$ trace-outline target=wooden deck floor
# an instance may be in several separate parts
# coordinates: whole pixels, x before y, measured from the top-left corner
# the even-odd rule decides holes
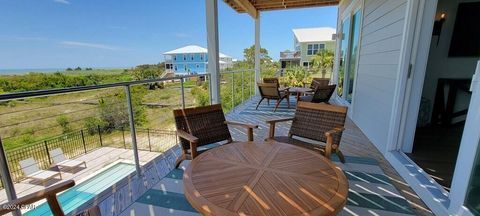
[[[346,129],[342,137],[341,148],[343,153],[347,156],[351,156],[368,157],[376,159],[380,164],[380,166],[387,176],[391,179],[398,191],[407,199],[411,206],[418,215],[434,215],[418,196],[398,174],[389,163],[369,140],[353,122],[353,121],[347,118],[346,125]],[[255,107],[258,100],[254,98],[253,100],[247,102],[242,105],[237,107],[227,115],[227,119],[246,122],[259,125],[259,129],[254,132],[255,140],[262,140],[267,137],[269,128],[264,120],[286,117],[292,117],[295,110],[295,101],[291,102],[291,109],[287,108],[286,102],[282,102],[279,108],[275,113],[273,112],[274,102],[268,106],[265,101],[256,111]],[[235,140],[242,141],[246,139],[245,131],[241,128],[235,128],[231,127],[230,129]],[[276,135],[287,135],[290,127],[289,123],[280,123],[276,128]]]
[[[346,130],[343,135],[342,139],[341,148],[345,155],[350,156],[369,157],[378,161],[383,171],[390,179],[394,184],[397,189],[407,200],[417,215],[433,215],[430,211],[415,193],[396,172],[368,139],[349,118],[346,123]],[[295,101],[292,101],[291,108],[287,108],[286,102],[283,102],[275,114],[273,111],[273,103],[268,107],[265,102],[260,106],[259,110],[255,110],[257,99],[248,101],[242,105],[237,107],[227,115],[227,119],[251,123],[259,125],[259,129],[254,131],[255,139],[262,140],[267,137],[268,127],[264,120],[270,119],[293,116],[295,109]],[[75,159],[87,161],[87,169],[81,169],[74,173],[62,173],[65,179],[73,179],[78,181],[95,172],[109,164],[120,159],[133,160],[133,150],[107,147],[92,151]],[[15,184],[15,186],[18,196],[20,196],[37,191],[43,188],[40,184],[28,181],[25,181]],[[246,132],[241,128],[232,127],[230,129],[235,140],[240,141],[246,140]],[[160,154],[158,153],[143,151],[139,151],[141,162],[146,163]],[[282,123],[277,126],[276,134],[281,135],[286,135],[290,127],[289,123]],[[0,202],[6,202],[6,197],[4,190],[0,190]],[[48,184],[52,184],[57,183],[53,181]]]
[[[87,168],[80,168],[71,172],[62,172],[62,176],[64,180],[71,179],[75,180],[77,182],[93,173],[110,164],[118,160],[129,160],[133,161],[133,151],[130,149],[125,149],[109,147],[103,147],[99,148],[79,157],[75,158],[75,160],[85,161],[87,165]],[[38,191],[45,187],[40,183],[35,181],[29,180],[25,180],[14,184],[17,195],[19,197]],[[141,163],[145,163],[157,157],[160,153],[145,151],[139,151],[139,157]],[[8,201],[6,195],[4,188],[0,192],[0,203],[4,203]],[[48,182],[47,186],[60,182],[61,180],[54,179]]]

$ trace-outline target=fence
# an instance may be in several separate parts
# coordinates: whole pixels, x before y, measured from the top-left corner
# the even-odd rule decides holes
[[[160,152],[170,148],[177,143],[177,138],[174,131],[145,128],[135,128],[135,136],[131,134],[131,128],[103,128],[99,126],[95,128],[84,128],[84,126],[80,126],[73,132],[65,132],[60,135],[39,141],[34,142],[5,152],[8,167],[13,181],[18,182],[24,179],[24,175],[19,164],[20,161],[30,158],[34,158],[37,162],[40,169],[48,169],[52,166],[53,162],[49,152],[57,148],[61,148],[67,158],[77,157],[92,151],[101,147],[112,147],[130,149],[136,144],[138,150]],[[130,92],[130,86],[159,82],[179,81],[179,88],[173,91],[179,91],[179,107],[185,107],[187,102],[190,107],[192,100],[185,101],[187,91],[190,90],[184,81],[191,78],[204,76],[209,80],[209,74],[204,75],[191,75],[178,77],[116,83],[93,86],[87,86],[6,94],[0,95],[0,101],[21,100],[26,98],[54,96],[61,94],[109,89],[121,87],[125,88],[126,92]],[[228,112],[236,106],[248,99],[255,94],[255,74],[253,70],[245,70],[241,71],[224,71],[220,73],[221,79],[221,94],[224,111]],[[79,116],[71,121],[77,123],[82,121],[87,117],[93,117],[82,113],[85,110],[91,110],[94,108],[89,107],[79,111],[71,111],[63,113]],[[35,116],[35,120],[15,124],[18,125],[28,124],[30,122],[44,121],[45,118],[52,118],[57,116]],[[129,107],[128,112],[122,105],[121,110],[113,110],[123,112],[124,115],[132,116],[136,107]],[[58,134],[58,132],[44,132],[52,129],[41,127],[42,133],[48,134],[49,133]],[[52,101],[55,106],[74,104],[79,102],[71,102],[67,104],[60,103],[59,105]],[[131,99],[126,96],[127,105],[132,106]],[[49,109],[49,107],[41,105],[38,109]],[[207,86],[205,92],[210,92],[210,86]],[[133,118],[127,120],[131,123],[134,122]],[[137,142],[132,143],[132,138]]]
[[[128,149],[132,149],[129,131],[124,128],[114,129],[103,129],[99,126],[95,128],[84,129],[77,131],[60,135],[56,137],[37,142],[26,147],[22,147],[15,149],[6,152],[8,164],[10,168],[12,179],[17,182],[23,180],[24,176],[21,168],[19,162],[28,158],[34,158],[40,169],[49,169],[54,163],[51,158],[49,152],[54,149],[61,148],[67,158],[73,158],[85,154],[101,147],[115,147]],[[177,137],[175,131],[152,129],[137,129],[137,142],[139,150],[146,151],[162,152],[170,148],[176,144]],[[94,134],[90,132],[95,131]]]

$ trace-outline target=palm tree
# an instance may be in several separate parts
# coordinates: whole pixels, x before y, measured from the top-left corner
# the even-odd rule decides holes
[[[313,66],[321,71],[322,75],[322,78],[325,78],[325,75],[328,69],[329,70],[331,71],[333,69],[334,59],[334,54],[332,51],[326,50],[321,50],[313,57],[312,58]]]

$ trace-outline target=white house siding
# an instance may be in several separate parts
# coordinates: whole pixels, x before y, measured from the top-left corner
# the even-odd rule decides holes
[[[402,46],[402,39],[404,32],[404,26],[407,7],[407,0],[365,0],[364,8],[359,60],[354,93],[352,118],[355,122],[372,142],[376,145],[379,150],[384,151],[386,148],[395,88],[400,60],[400,50]],[[340,4],[340,14],[348,6]]]

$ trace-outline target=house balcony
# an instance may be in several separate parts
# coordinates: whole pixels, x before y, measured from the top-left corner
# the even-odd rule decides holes
[[[102,215],[198,215],[197,211],[191,206],[183,194],[183,170],[189,166],[189,161],[183,162],[178,170],[174,168],[175,161],[181,152],[175,130],[171,127],[154,128],[132,127],[122,128],[108,129],[103,127],[87,128],[60,134],[56,137],[37,141],[30,145],[5,151],[16,196],[20,197],[37,192],[47,187],[59,184],[70,179],[75,181],[78,186],[58,196],[63,209],[68,214],[75,215],[92,206],[98,206]],[[346,164],[339,163],[336,157],[332,159],[348,178],[349,187],[348,202],[339,215],[431,215],[430,211],[378,151],[369,140],[351,120],[347,119],[345,131],[342,138],[341,147],[346,157]],[[134,89],[145,88],[144,84],[167,81],[167,85],[160,92],[174,91],[180,93],[178,97],[171,100],[156,94],[156,102],[133,103],[132,111],[135,112],[140,105],[162,114],[148,117],[154,125],[160,124],[157,118],[168,122],[174,108],[198,106],[197,101],[190,96],[192,84],[185,80],[196,76],[185,76],[155,80],[110,84],[103,86],[67,89],[60,89],[2,95],[2,100],[23,100],[32,96],[42,96],[39,100],[31,99],[33,103],[41,101],[53,104],[49,108],[54,110],[58,106],[71,111],[66,113],[76,117],[80,111],[75,111],[75,106],[82,105],[92,106],[99,102],[97,96],[105,99],[116,87],[122,90],[133,89],[133,100],[137,95]],[[252,70],[227,72],[221,74],[221,89],[229,94],[222,94],[222,101],[227,120],[238,121],[259,125],[258,129],[254,130],[254,139],[258,141],[266,139],[269,129],[265,120],[282,117],[293,117],[295,110],[295,97],[291,96],[291,107],[288,109],[286,102],[282,102],[277,111],[273,113],[273,106],[263,102],[257,110],[255,106],[259,99],[254,94],[254,75]],[[36,180],[27,179],[25,171],[20,167],[19,162],[32,156],[40,169],[61,173],[62,179],[54,178],[47,181],[45,185]],[[87,165],[70,170],[58,170],[50,152],[56,148],[62,148],[67,158],[77,161],[85,161]],[[34,204],[38,207],[30,212],[23,208],[24,215],[35,215],[49,212],[44,200]],[[58,101],[65,95],[70,98],[90,92],[95,88],[98,92],[90,93],[86,100],[75,100],[60,104]],[[229,127],[234,140],[246,141],[245,131],[235,127]],[[287,135],[290,127],[289,123],[282,123],[277,126],[277,135]],[[2,203],[8,202],[7,190],[3,188],[0,192],[0,199]],[[45,119],[31,116],[31,124],[47,123]],[[109,112],[116,112],[129,113],[112,108]],[[119,107],[127,109],[130,102]],[[8,143],[8,137],[4,136],[3,143]],[[113,171],[119,163],[124,166]],[[176,105],[168,105],[169,101],[175,101]],[[168,82],[178,78],[181,82]],[[116,177],[110,177],[110,172],[115,173]],[[128,97],[119,97],[128,102]],[[23,114],[29,116],[27,112]]]

